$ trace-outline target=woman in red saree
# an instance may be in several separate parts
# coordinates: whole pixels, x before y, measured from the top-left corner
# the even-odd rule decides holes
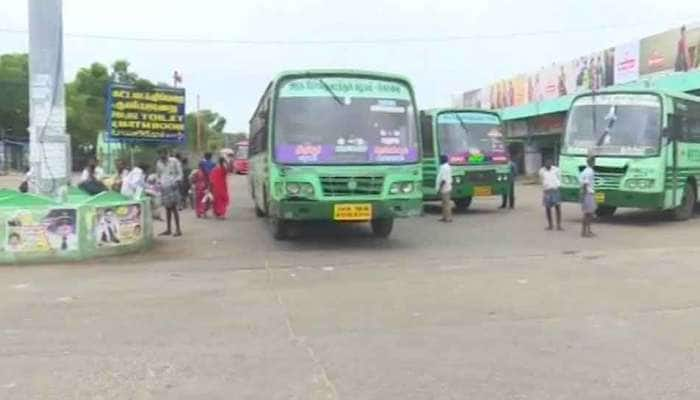
[[[211,192],[213,196],[213,208],[215,216],[222,219],[226,217],[227,210],[229,205],[229,198],[227,180],[227,176],[228,170],[226,165],[226,161],[224,158],[220,158],[217,166],[212,171],[209,178],[210,182]]]
[[[195,201],[195,207],[197,218],[205,218],[211,202],[206,197],[209,192],[209,179],[206,170],[206,166],[200,163],[199,167],[192,175],[191,180],[192,188],[194,189]]]

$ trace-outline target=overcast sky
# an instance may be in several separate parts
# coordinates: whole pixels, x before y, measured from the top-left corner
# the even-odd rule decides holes
[[[285,45],[189,44],[90,39],[70,37],[65,40],[66,81],[71,80],[78,69],[95,61],[109,64],[116,59],[128,59],[137,73],[153,81],[170,81],[174,69],[182,70],[188,95],[188,109],[193,111],[195,94],[200,94],[202,108],[212,108],[228,119],[227,131],[247,131],[247,122],[262,92],[272,76],[281,70],[324,67],[369,69],[400,73],[409,77],[414,83],[420,108],[449,105],[453,93],[483,86],[491,81],[560,61],[671,28],[681,23],[700,20],[700,9],[697,0],[664,1],[654,0],[530,0],[526,1],[484,0],[357,0],[347,1],[325,0],[264,1],[230,0],[122,0],[116,1],[64,0],[64,32],[136,37],[250,40],[256,41],[361,40],[404,38],[436,38],[492,35],[491,38],[372,44],[289,44]],[[27,0],[1,0],[0,29],[27,29]],[[27,34],[0,32],[0,53],[27,51]],[[550,33],[514,35],[545,31]],[[591,27],[609,27],[592,31]],[[511,37],[494,37],[513,33]]]

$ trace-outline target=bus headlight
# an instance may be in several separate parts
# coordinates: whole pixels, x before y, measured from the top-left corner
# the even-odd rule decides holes
[[[292,182],[286,184],[285,188],[288,196],[301,196],[310,197],[314,195],[314,189],[312,184],[308,183],[302,183]]]
[[[390,194],[397,194],[401,193],[406,194],[410,193],[414,191],[415,187],[413,182],[396,182],[391,185],[389,191]]]
[[[460,184],[462,182],[462,178],[460,176],[457,176],[453,177],[453,182],[456,184]]]
[[[628,179],[625,183],[625,187],[631,189],[647,189],[651,188],[654,184],[654,180],[652,179]]]
[[[562,178],[562,183],[565,185],[577,185],[578,183],[578,178],[572,175],[563,175]]]

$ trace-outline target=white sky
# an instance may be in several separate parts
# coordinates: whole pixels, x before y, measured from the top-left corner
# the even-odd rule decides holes
[[[109,2],[101,0],[64,0],[64,32],[127,36],[174,37],[246,40],[365,40],[404,37],[431,37],[493,35],[528,32],[559,31],[564,33],[516,36],[507,38],[389,44],[275,45],[185,44],[65,38],[66,81],[71,81],[78,68],[96,61],[109,64],[116,59],[125,58],[141,76],[154,81],[170,81],[174,69],[182,70],[188,94],[188,110],[194,110],[196,93],[200,95],[202,108],[212,108],[228,119],[227,131],[247,131],[247,122],[262,92],[273,75],[282,70],[325,67],[366,69],[400,73],[409,77],[414,83],[420,108],[449,105],[452,93],[480,87],[494,80],[524,72],[668,29],[684,23],[700,20],[700,9],[697,0],[660,1],[656,0],[523,0],[517,1],[495,0],[295,0],[259,1],[237,0],[122,0]],[[27,29],[27,0],[1,0],[0,29]],[[0,53],[27,51],[27,34],[0,33]],[[580,31],[592,27],[609,26],[613,28],[592,32]]]

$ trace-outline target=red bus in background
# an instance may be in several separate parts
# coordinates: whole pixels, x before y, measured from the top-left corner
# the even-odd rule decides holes
[[[249,145],[248,141],[242,141],[235,144],[233,150],[233,172],[237,174],[247,174],[249,169],[248,157],[248,153]]]

